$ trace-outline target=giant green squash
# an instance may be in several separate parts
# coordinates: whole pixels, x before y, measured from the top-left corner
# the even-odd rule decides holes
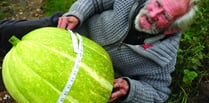
[[[2,71],[3,75],[3,80],[6,87],[8,91],[15,100],[19,103],[62,103],[107,103],[112,91],[113,85],[114,76],[113,69],[110,57],[104,49],[96,43],[83,36],[80,36],[76,33],[70,32],[66,30],[57,28],[49,27],[37,29],[31,32],[26,35],[20,40],[15,37],[11,37],[10,41],[13,45],[12,49],[8,52],[3,61]]]

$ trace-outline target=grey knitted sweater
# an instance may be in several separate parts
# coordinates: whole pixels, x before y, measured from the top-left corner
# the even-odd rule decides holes
[[[122,98],[117,101],[117,103],[159,103],[164,102],[168,99],[170,92],[169,86],[171,83],[171,72],[173,72],[175,67],[178,47],[181,34],[176,34],[168,37],[160,41],[160,40],[156,41],[152,43],[152,47],[145,49],[140,46],[142,45],[134,45],[123,43],[123,41],[127,35],[131,25],[131,21],[133,20],[133,16],[136,11],[137,7],[143,6],[145,0],[83,0],[78,0],[71,6],[70,11],[63,15],[73,15],[79,18],[80,22],[79,26],[74,30],[86,36],[95,41],[104,47],[107,51],[111,57],[114,66],[115,76],[116,78],[121,77],[127,79],[130,85],[130,90],[128,95],[126,98]]]

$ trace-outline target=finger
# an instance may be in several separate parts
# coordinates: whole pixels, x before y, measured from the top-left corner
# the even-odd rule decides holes
[[[122,96],[126,95],[127,93],[127,91],[123,88],[122,87],[124,86],[120,85],[119,84],[121,83],[117,83],[116,87],[119,87],[114,89],[116,90],[113,92],[112,91],[111,99],[110,97],[109,102],[111,102],[117,99]]]
[[[71,30],[75,28],[78,24],[78,23],[77,19],[73,18],[70,18],[69,21],[68,25],[68,29],[72,29]]]
[[[113,87],[115,88],[119,88],[120,86],[120,84],[119,83],[115,83]]]
[[[114,95],[117,96],[122,96],[127,94],[125,93],[127,93],[125,89],[118,89],[117,91],[113,93],[113,97]]]
[[[57,27],[61,28],[61,26],[62,18],[60,17],[59,16],[58,23]]]
[[[111,98],[108,100],[113,101],[117,99],[122,96],[124,95],[120,92],[122,91],[117,91],[113,93],[112,92]]]
[[[123,79],[122,78],[118,78],[114,80],[114,83],[118,83],[123,82]]]
[[[110,98],[108,102],[112,102],[118,98]]]
[[[123,83],[119,81],[120,82],[115,82],[114,84],[114,88],[123,88],[124,84]]]
[[[61,28],[65,29],[67,25],[67,20],[64,18],[60,18],[59,24],[59,28]]]
[[[114,93],[112,93],[111,98],[110,96],[109,102],[112,102],[118,98],[120,98],[116,96],[118,95]]]
[[[69,23],[67,29],[70,30],[74,29],[75,26],[72,22],[70,25]]]

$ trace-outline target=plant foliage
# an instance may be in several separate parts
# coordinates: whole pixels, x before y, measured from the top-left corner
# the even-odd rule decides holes
[[[199,96],[200,94],[200,85],[203,80],[204,76],[207,76],[209,73],[209,66],[208,68],[209,62],[208,64],[209,56],[209,43],[208,45],[209,39],[208,31],[209,25],[209,19],[208,21],[209,15],[209,0],[202,0],[197,3],[198,7],[198,11],[194,21],[190,28],[183,34],[180,44],[180,49],[179,47],[177,62],[176,67],[176,71],[172,74],[173,80],[173,82],[171,86],[173,92],[169,100],[168,99],[168,103],[186,103],[191,102],[191,98],[192,99]]]
[[[61,13],[67,12],[70,7],[76,0],[45,0],[45,6],[44,7],[46,11],[46,15],[50,15],[56,12],[63,12]]]

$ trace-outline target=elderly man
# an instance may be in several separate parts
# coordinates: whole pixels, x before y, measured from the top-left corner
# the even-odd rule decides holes
[[[110,102],[125,103],[152,103],[165,102],[168,98],[170,93],[169,86],[171,83],[171,78],[170,74],[175,68],[177,50],[179,45],[180,34],[191,22],[195,12],[194,0],[78,0],[70,9],[64,16],[59,19],[58,27],[72,29],[81,34],[84,34],[104,47],[111,56],[114,67],[115,75],[114,90],[110,99]]]
[[[58,22],[57,27],[65,29],[71,29],[84,35],[98,43],[105,48],[111,57],[114,66],[115,78],[113,91],[111,96],[109,102],[124,103],[158,103],[165,102],[168,98],[171,92],[169,88],[171,81],[171,74],[174,70],[176,61],[177,52],[182,31],[190,24],[195,12],[196,7],[193,0],[77,0],[72,6],[69,11],[60,17],[58,21],[57,20],[60,15],[57,15],[39,20],[33,21],[7,21],[10,23],[1,23],[0,30],[0,49],[7,52],[10,47],[6,40],[12,35],[16,35],[17,37],[21,37],[28,32],[36,28],[47,26],[54,26]],[[17,26],[21,23],[21,27]],[[15,25],[14,29],[11,25]],[[31,24],[28,26],[24,24]]]

